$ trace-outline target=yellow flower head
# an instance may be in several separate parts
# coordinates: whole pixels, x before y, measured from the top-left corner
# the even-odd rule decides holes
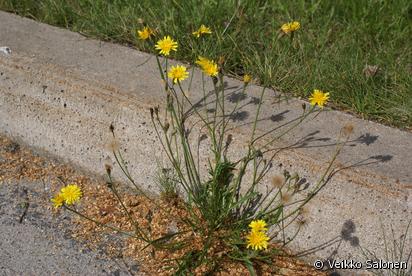
[[[243,77],[243,80],[244,84],[248,84],[251,80],[252,79],[250,75],[249,74],[245,74]]]
[[[202,24],[198,30],[192,33],[195,37],[199,38],[201,35],[206,34],[211,34],[212,32],[210,28],[205,26],[205,25]]]
[[[176,66],[172,66],[168,73],[168,77],[173,80],[173,83],[176,83],[181,81],[187,78],[189,74],[187,71],[187,68],[184,66],[178,65]]]
[[[294,21],[292,22],[286,23],[281,26],[281,30],[286,34],[297,31],[299,28],[300,30],[300,23],[298,21]]]
[[[169,55],[171,50],[176,51],[177,51],[178,46],[177,42],[173,40],[170,36],[165,36],[165,37],[157,42],[155,46],[155,49],[160,50],[160,54],[164,54],[162,55],[167,56]]]
[[[266,234],[266,233],[260,231],[254,232],[256,231],[251,231],[247,236],[247,248],[251,248],[250,247],[255,250],[258,250],[267,249],[268,245],[269,238]]]
[[[219,69],[217,64],[213,61],[203,57],[199,56],[198,60],[196,62],[201,68],[204,73],[209,76],[217,76],[218,72]]]
[[[201,56],[199,56],[197,61],[195,63],[199,65],[201,67],[203,67],[209,62],[211,61],[206,58]]]
[[[146,40],[151,37],[150,36],[154,35],[154,31],[152,29],[148,27],[144,27],[143,30],[137,30],[137,34],[139,38],[139,39],[144,40]]]
[[[64,201],[64,200],[63,196],[60,193],[55,196],[55,197],[51,199],[51,201],[56,209],[57,208],[58,208],[62,206]]]
[[[267,225],[265,221],[263,220],[254,220],[249,224],[249,228],[250,227],[252,232],[262,232],[267,231]]]
[[[59,195],[62,197],[66,205],[71,205],[79,200],[82,195],[81,189],[76,185],[75,184],[71,184],[62,188]]]
[[[325,103],[328,101],[329,97],[329,93],[325,93],[320,90],[316,89],[315,89],[312,94],[310,98],[309,96],[310,104],[313,105],[317,105],[321,108],[323,108]]]

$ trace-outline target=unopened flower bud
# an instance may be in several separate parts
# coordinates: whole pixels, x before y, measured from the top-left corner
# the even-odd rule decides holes
[[[233,140],[233,138],[232,134],[229,134],[227,137],[226,144],[226,148],[230,145]]]
[[[214,76],[212,76],[212,80],[215,85],[218,83],[218,78]]]
[[[166,122],[163,128],[165,132],[167,132],[170,126],[171,125],[167,122]]]
[[[224,64],[225,60],[224,56],[220,56],[218,60],[218,64],[221,66]]]
[[[104,161],[104,163],[105,169],[108,175],[110,176],[112,171],[112,163],[113,165],[111,158],[108,156],[107,156]]]
[[[113,185],[114,184],[110,181],[107,181],[106,184],[108,188],[112,189]]]

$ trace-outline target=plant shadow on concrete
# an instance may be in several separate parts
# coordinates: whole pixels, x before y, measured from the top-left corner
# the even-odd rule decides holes
[[[383,256],[375,253],[365,248],[360,247],[361,250],[364,256],[369,260],[370,271],[375,275],[379,275],[384,276],[384,275],[397,276],[408,276],[412,275],[412,251],[410,227],[411,227],[412,221],[410,221],[405,229],[397,229],[397,234],[391,225],[390,230],[390,237],[386,232],[384,225],[381,222],[382,238],[385,250]],[[395,235],[399,234],[399,230],[404,232],[400,232],[399,238]],[[386,264],[386,267],[382,266]]]

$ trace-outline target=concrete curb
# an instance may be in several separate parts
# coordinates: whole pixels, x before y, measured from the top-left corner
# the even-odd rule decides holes
[[[126,146],[125,157],[130,163],[129,167],[137,183],[141,183],[146,190],[158,192],[153,180],[158,160],[164,160],[161,149],[153,132],[148,111],[149,107],[163,103],[164,97],[154,58],[147,54],[125,47],[86,38],[81,35],[6,13],[0,11],[0,46],[10,46],[11,54],[0,54],[0,132],[40,150],[45,151],[97,174],[103,173],[102,163],[107,153],[104,146],[110,141],[109,124],[114,123],[122,145]],[[396,229],[404,229],[412,216],[412,154],[412,134],[375,123],[362,120],[337,111],[328,111],[305,123],[281,141],[284,145],[298,142],[299,147],[279,155],[273,170],[274,175],[285,168],[296,171],[313,183],[332,154],[337,135],[344,123],[352,123],[355,127],[352,141],[339,158],[340,164],[355,164],[352,168],[339,172],[310,205],[310,222],[294,242],[295,249],[306,249],[339,237],[349,221],[354,223],[361,247],[383,254],[380,220]],[[228,92],[227,101],[229,106],[241,100],[242,110],[233,118],[238,126],[234,131],[234,149],[241,149],[247,138],[251,117],[255,112],[254,97],[258,97],[261,87],[251,86],[246,97],[239,93],[241,82],[227,78]],[[301,100],[293,99],[287,103],[273,104],[272,95],[267,95],[262,113],[262,120],[257,128],[261,130],[273,129],[301,114]],[[359,250],[350,244],[351,240],[342,238],[342,243],[316,252],[311,258],[326,258],[336,250],[338,258],[353,258],[359,256]],[[195,70],[191,94],[194,100],[199,99],[194,91],[202,91],[200,73]],[[234,157],[241,152],[233,151]]]

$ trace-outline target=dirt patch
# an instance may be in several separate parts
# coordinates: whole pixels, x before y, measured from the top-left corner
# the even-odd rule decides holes
[[[49,199],[65,184],[75,183],[80,186],[83,192],[81,203],[76,206],[82,213],[102,223],[107,223],[134,235],[136,223],[148,238],[155,239],[159,238],[166,234],[183,233],[170,239],[171,242],[191,244],[180,249],[167,249],[157,250],[138,239],[118,233],[76,216],[70,216],[70,225],[73,229],[71,236],[76,240],[83,242],[90,248],[101,251],[113,258],[130,258],[136,261],[135,267],[140,264],[140,272],[144,272],[148,275],[171,275],[175,271],[171,268],[176,265],[176,259],[192,251],[200,250],[204,242],[204,238],[192,230],[184,221],[189,215],[184,211],[183,202],[177,198],[170,198],[166,200],[150,198],[132,192],[128,189],[122,189],[120,184],[115,184],[121,192],[119,194],[129,214],[123,209],[104,181],[83,175],[71,167],[53,160],[46,159],[0,135],[0,183],[9,183],[16,180],[35,181],[47,194],[38,195],[37,204],[44,206],[52,214],[57,217],[68,219],[68,211],[62,210],[54,210]],[[260,275],[326,275],[325,273],[317,271],[302,261],[287,257],[276,257],[273,261],[274,265],[261,264],[256,268]],[[249,275],[248,271],[245,266],[226,257],[227,249],[221,241],[213,245],[207,253],[211,259],[219,259],[222,264],[215,275]],[[196,275],[201,275],[209,268],[200,266],[194,271]],[[20,215],[24,218],[25,214],[24,203]],[[216,233],[216,235],[224,237],[225,233]],[[133,275],[133,269],[128,271]]]
[[[120,276],[129,275],[142,275],[136,262],[125,258],[115,258],[107,254],[103,246],[90,251],[90,245],[82,240],[73,238],[73,232],[77,226],[73,223],[73,215],[68,212],[54,213],[50,201],[53,191],[59,184],[52,181],[64,171],[60,165],[52,165],[52,161],[41,158],[22,148],[17,144],[0,137],[0,206],[0,275],[116,275]],[[114,241],[112,236],[109,241]]]

